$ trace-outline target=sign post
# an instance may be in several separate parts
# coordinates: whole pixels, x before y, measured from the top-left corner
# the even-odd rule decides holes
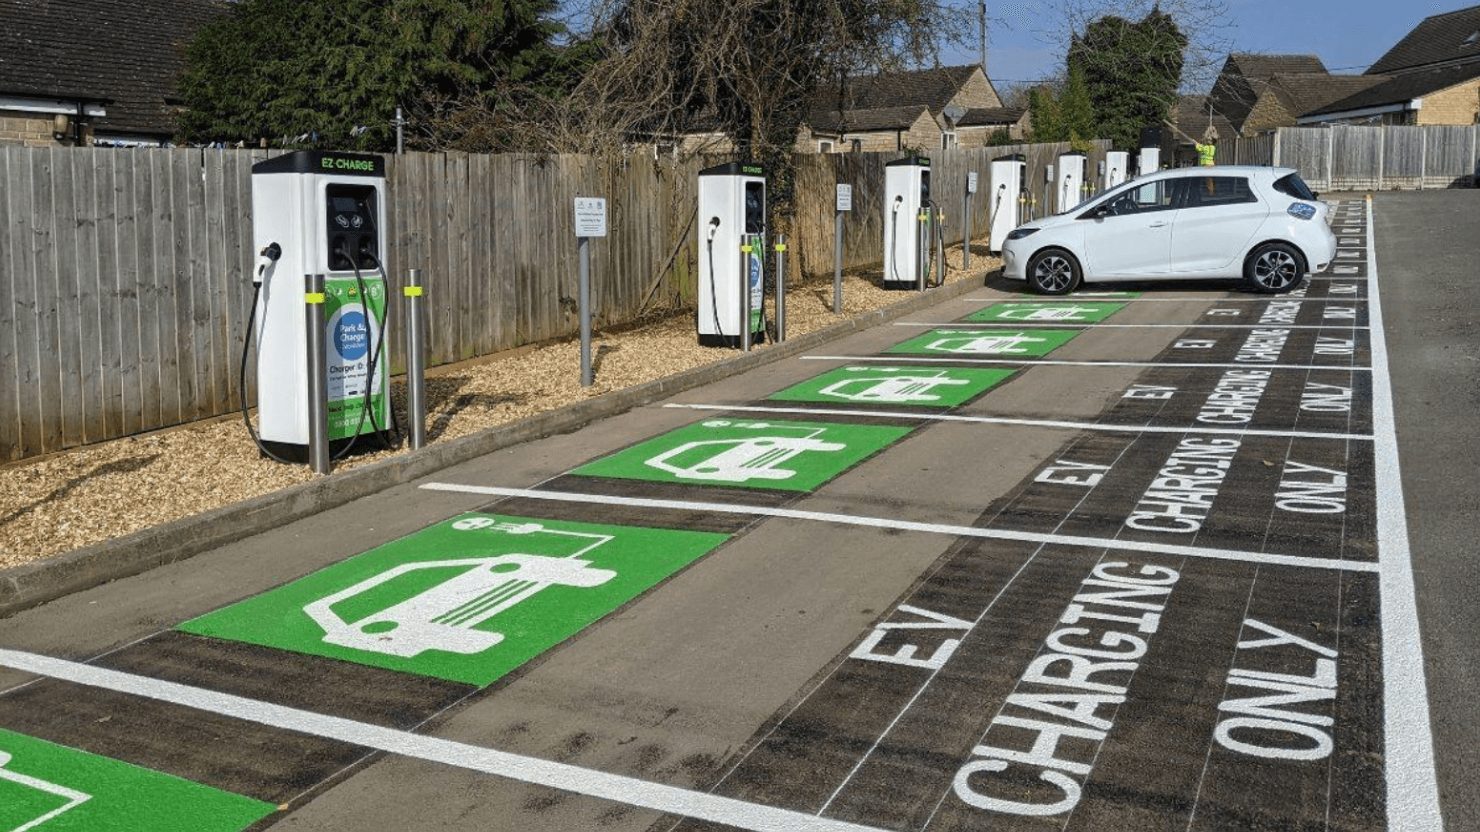
[[[842,268],[843,246],[843,213],[851,211],[852,203],[852,190],[850,184],[836,184],[835,234],[835,257],[833,313],[842,314]]]
[[[589,243],[590,237],[606,237],[607,230],[606,202],[604,198],[577,198],[574,202],[575,229],[578,240],[579,268],[579,303],[581,354],[581,385],[588,388],[593,382],[593,372],[591,358],[590,265]]]
[[[963,217],[963,269],[970,269],[970,263],[972,243],[972,209],[973,195],[977,192],[978,182],[978,176],[975,170],[967,173],[967,184]]]

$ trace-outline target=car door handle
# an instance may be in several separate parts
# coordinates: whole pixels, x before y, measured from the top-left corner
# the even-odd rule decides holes
[[[1167,221],[1157,221],[1150,224],[1149,227],[1154,228],[1164,227],[1168,224]]]

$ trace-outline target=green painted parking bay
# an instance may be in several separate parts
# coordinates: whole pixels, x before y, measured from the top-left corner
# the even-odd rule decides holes
[[[909,433],[908,427],[772,420],[711,419],[664,434],[575,470],[574,474],[657,482],[805,491],[814,489]]]
[[[970,329],[937,328],[885,350],[888,354],[923,355],[957,355],[970,357],[989,356],[1008,358],[1038,358],[1046,356],[1078,335],[1080,330],[1032,329],[1027,330],[974,328]]]
[[[987,391],[1012,375],[1014,370],[948,367],[894,366],[850,366],[832,370],[770,396],[770,400],[827,403],[851,403],[885,405],[908,405],[930,407],[956,407]]]
[[[70,830],[111,830],[115,832],[223,832],[242,830],[277,810],[274,805],[214,789],[165,774],[0,729],[0,829],[48,832]]]
[[[1014,302],[995,304],[980,310],[966,317],[965,321],[980,323],[1094,323],[1103,321],[1125,307],[1126,303],[1064,300],[1058,301]]]
[[[259,645],[480,686],[487,685],[568,638],[722,544],[727,534],[578,523],[471,512],[340,562],[284,586],[182,624],[183,632]]]

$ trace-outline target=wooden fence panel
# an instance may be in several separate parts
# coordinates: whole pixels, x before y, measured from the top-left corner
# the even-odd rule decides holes
[[[1473,187],[1480,172],[1480,157],[1476,150],[1477,139],[1480,135],[1480,126],[1436,126],[1424,128],[1426,162],[1421,187],[1430,188]]]
[[[0,182],[5,186],[0,191],[0,460],[16,459],[20,456],[22,416],[19,383],[21,371],[17,364],[17,320],[23,313],[19,312],[29,293],[21,290],[19,273],[22,265],[17,247],[27,229],[26,223],[13,220],[12,204],[20,205],[18,182],[22,179],[13,173],[11,164],[20,158],[19,148],[0,148]]]
[[[1329,128],[1284,128],[1278,131],[1279,158],[1274,160],[1274,164],[1296,169],[1311,188],[1320,191],[1333,190],[1331,156],[1331,133]]]
[[[1394,126],[1381,130],[1382,172],[1384,189],[1418,189],[1422,184],[1427,144],[1425,138],[1426,128],[1421,126]]]

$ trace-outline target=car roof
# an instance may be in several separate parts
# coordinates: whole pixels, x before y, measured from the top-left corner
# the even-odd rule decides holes
[[[1156,175],[1170,178],[1175,177],[1207,175],[1227,175],[1236,174],[1249,175],[1264,174],[1279,177],[1296,172],[1294,168],[1251,165],[1216,165],[1212,166],[1198,166],[1163,170],[1146,176]]]

